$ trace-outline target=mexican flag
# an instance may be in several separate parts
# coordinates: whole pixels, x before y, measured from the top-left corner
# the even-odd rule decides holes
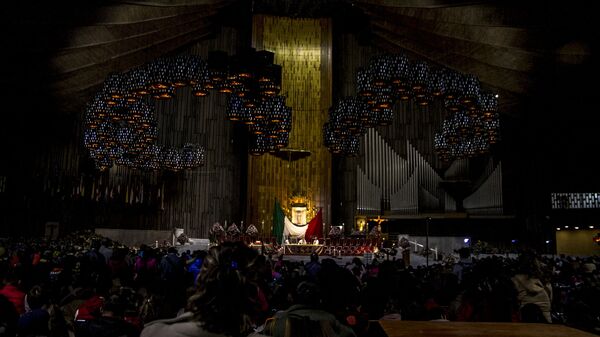
[[[323,226],[322,213],[322,209],[320,209],[316,216],[309,222],[308,227],[305,234],[305,239],[310,242],[315,238],[323,238]]]

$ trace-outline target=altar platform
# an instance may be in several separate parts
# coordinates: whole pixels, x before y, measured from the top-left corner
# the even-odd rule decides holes
[[[325,251],[325,245],[305,244],[283,244],[283,255],[311,255],[313,252],[319,255],[323,255]]]
[[[316,253],[321,256],[330,256],[334,257],[345,256],[362,256],[367,253],[375,253],[380,249],[382,242],[379,238],[355,238],[351,237],[347,238],[319,238],[320,244],[312,244],[300,243],[295,239],[291,239],[286,243],[280,245],[275,237],[252,237],[245,235],[238,235],[234,237],[225,236],[217,242],[234,241],[240,241],[244,242],[250,247],[258,250],[266,254],[276,254],[306,256]]]
[[[267,254],[279,254],[291,256],[295,255],[302,256],[308,256],[314,253],[318,254],[320,256],[329,256],[333,257],[344,256],[362,256],[366,253],[372,253],[376,251],[376,247],[368,246],[344,246],[321,244],[291,244],[289,243],[281,245],[266,243],[252,242],[254,243],[248,243],[248,246],[259,251],[259,252]]]
[[[362,256],[366,253],[375,253],[381,245],[381,241],[378,239],[372,239],[362,237],[364,238],[336,238],[318,239],[322,244],[301,244],[293,242],[282,245],[284,255],[309,255],[315,252],[319,255],[326,256]]]

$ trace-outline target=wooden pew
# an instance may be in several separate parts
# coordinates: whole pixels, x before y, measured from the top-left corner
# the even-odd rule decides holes
[[[519,323],[473,322],[443,322],[421,321],[381,320],[369,322],[369,336],[374,337],[482,337],[595,337],[596,335],[559,324]]]

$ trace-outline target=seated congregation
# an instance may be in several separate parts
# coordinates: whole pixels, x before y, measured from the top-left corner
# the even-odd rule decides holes
[[[369,336],[369,322],[380,320],[561,323],[594,332],[598,325],[600,289],[596,258],[542,257],[530,251],[523,252],[518,259],[494,256],[481,259],[472,258],[467,250],[463,250],[459,262],[417,267],[405,266],[402,260],[373,261],[366,266],[358,256],[343,266],[338,261],[313,254],[307,263],[262,254],[242,242],[224,242],[205,251],[179,253],[172,247],[131,249],[89,233],[77,233],[58,240],[28,239],[0,241],[0,336],[235,336],[349,336]]]

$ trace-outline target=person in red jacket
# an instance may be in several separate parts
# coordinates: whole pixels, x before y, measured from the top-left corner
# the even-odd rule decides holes
[[[2,289],[0,289],[0,295],[4,296],[14,305],[16,310],[19,315],[23,314],[25,311],[24,301],[25,297],[25,293],[18,288],[20,282],[17,276],[12,273],[8,273],[5,277],[3,281],[4,285]]]

